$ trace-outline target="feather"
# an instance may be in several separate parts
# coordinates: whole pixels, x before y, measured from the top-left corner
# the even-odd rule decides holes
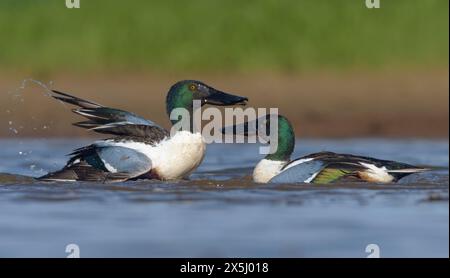
[[[74,123],[75,126],[88,129],[100,133],[124,136],[143,137],[148,137],[152,138],[152,141],[162,140],[170,134],[167,131],[153,122],[145,119],[133,113],[118,109],[107,107],[91,101],[82,99],[59,91],[54,90],[52,95],[55,99],[78,106],[81,108],[72,109],[73,112],[88,119],[88,121],[83,121]]]

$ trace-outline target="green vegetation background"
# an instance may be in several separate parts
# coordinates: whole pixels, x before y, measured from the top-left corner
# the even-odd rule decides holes
[[[381,9],[366,9],[364,0],[197,0],[190,1],[176,0],[151,1],[145,0],[81,0],[81,9],[66,9],[64,0],[0,0],[0,71],[22,71],[47,72],[63,71],[90,72],[109,70],[142,71],[206,71],[210,72],[271,71],[285,72],[324,69],[367,68],[371,69],[412,66],[448,66],[449,0],[381,0]]]

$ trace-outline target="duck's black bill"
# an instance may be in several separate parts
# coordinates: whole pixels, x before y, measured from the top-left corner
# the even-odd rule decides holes
[[[257,135],[258,133],[258,121],[256,120],[257,121],[246,122],[239,124],[228,126],[225,127],[221,129],[222,134],[231,135],[235,135],[248,136]]]
[[[232,125],[227,126],[221,129],[221,133],[228,135],[236,135],[251,136],[261,134],[260,132],[266,132],[266,134],[270,134],[270,126],[271,116],[272,115],[268,114],[261,117],[254,119],[249,119],[243,123]]]
[[[216,90],[213,91],[213,92],[209,94],[209,96],[205,98],[205,103],[213,105],[221,106],[238,105],[246,105],[248,100],[248,98],[234,95],[223,92]]]

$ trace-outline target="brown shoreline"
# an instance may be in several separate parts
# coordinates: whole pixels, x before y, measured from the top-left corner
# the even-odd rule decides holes
[[[449,138],[449,87],[448,68],[443,69],[402,71],[327,73],[291,74],[273,74],[269,73],[232,75],[204,74],[185,75],[177,74],[158,75],[149,73],[121,74],[70,75],[62,74],[40,79],[43,83],[53,81],[52,88],[71,93],[106,105],[131,111],[150,119],[166,127],[169,125],[165,110],[165,98],[167,90],[175,81],[190,78],[196,78],[220,89],[249,97],[251,107],[278,107],[280,113],[288,117],[293,124],[299,137],[332,137],[336,138],[357,137],[406,137],[429,138]],[[20,136],[30,137],[75,136],[90,136],[89,132],[70,125],[80,118],[70,113],[69,106],[65,107],[46,96],[43,89],[30,83],[24,90],[19,90],[22,81],[31,75],[11,74],[2,74],[0,78],[0,137],[13,138]]]

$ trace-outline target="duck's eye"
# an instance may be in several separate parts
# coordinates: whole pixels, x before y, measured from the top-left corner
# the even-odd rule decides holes
[[[196,89],[196,85],[192,84],[189,86],[189,88],[191,91],[195,91]]]

